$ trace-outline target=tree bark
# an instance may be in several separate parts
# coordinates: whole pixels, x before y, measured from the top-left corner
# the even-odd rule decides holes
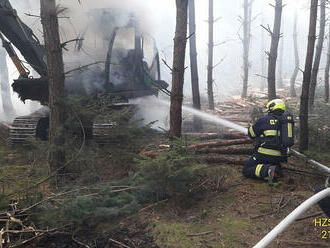
[[[193,108],[199,110],[201,109],[200,97],[199,84],[198,70],[197,59],[196,36],[195,12],[195,0],[189,0],[189,31],[190,35],[192,35],[189,42],[190,46],[190,53],[191,75],[192,92],[193,100]],[[194,115],[193,120],[193,126],[195,131],[200,131],[202,128],[202,121],[198,116]]]
[[[47,54],[47,58],[49,89],[49,105],[50,109],[49,134],[50,149],[49,162],[51,170],[55,171],[63,166],[65,158],[65,154],[63,149],[64,141],[62,126],[65,120],[64,108],[61,103],[64,96],[64,81],[65,79],[61,45],[59,33],[59,27],[57,15],[56,0],[40,0],[41,12],[41,20],[43,28],[44,38]]]
[[[278,73],[277,86],[279,89],[283,89],[284,85],[283,80],[283,64],[284,46],[284,35],[280,41],[280,49],[279,58]],[[283,34],[284,30],[284,20],[282,15],[281,28]]]
[[[320,28],[319,33],[314,62],[312,70],[311,81],[310,80],[309,100],[309,109],[312,110],[314,104],[315,92],[317,83],[317,79],[319,68],[322,53],[323,45],[325,30],[326,18],[325,14],[326,6],[326,0],[319,0],[321,1],[320,8]]]
[[[263,28],[261,28],[261,56],[260,54],[261,62],[261,75],[260,80],[261,78],[260,85],[260,91],[263,92],[265,88],[266,84],[266,72],[265,67],[266,69],[265,52],[265,32]],[[262,18],[262,23],[264,23],[264,18]]]
[[[249,62],[249,56],[251,37],[251,24],[252,6],[252,2],[251,0],[249,4],[249,0],[244,0],[244,7],[243,28],[243,89],[241,97],[246,99],[247,95],[248,86],[249,70],[250,65]]]
[[[304,151],[308,149],[308,143],[309,139],[308,134],[308,108],[309,92],[311,76],[312,67],[313,63],[314,49],[316,37],[316,28],[317,16],[318,0],[311,0],[309,30],[308,41],[306,59],[305,64],[305,68],[303,76],[303,80],[301,97],[300,104],[300,110],[299,114],[300,120],[299,150]]]
[[[293,35],[294,51],[295,63],[295,67],[292,75],[290,81],[290,96],[292,97],[296,97],[295,83],[299,70],[299,63],[300,65],[299,57],[298,46],[298,42],[297,35],[298,37],[297,26],[297,11],[296,11],[294,19]]]
[[[5,50],[1,46],[0,51],[0,76],[1,94],[3,109],[5,116],[10,118],[11,117],[15,116],[15,111],[13,105],[11,95],[9,78],[7,60],[6,61],[7,54]]]
[[[174,42],[173,62],[172,83],[171,99],[170,114],[170,137],[181,137],[182,113],[183,91],[184,78],[185,64],[185,54],[187,38],[187,24],[188,0],[176,0],[177,15],[176,16],[176,28]]]
[[[226,147],[224,148],[209,148],[198,150],[197,149],[196,153],[201,154],[217,153],[218,154],[232,154],[239,155],[243,154],[248,155],[252,154],[254,151],[254,149],[250,147],[238,147],[240,148],[232,147]]]
[[[214,32],[213,33],[214,25],[214,15],[213,11],[214,11],[213,5],[214,1],[213,0],[209,0],[209,21],[208,19],[209,27],[209,35],[208,54],[208,72],[207,77],[208,95],[208,99],[209,109],[214,110],[214,102],[213,83],[213,58],[214,40],[214,36],[213,38]]]
[[[227,146],[245,144],[249,144],[253,143],[253,140],[249,139],[237,139],[235,140],[226,140],[216,141],[204,143],[197,144],[191,145],[190,144],[189,149],[191,149],[196,150],[204,148],[210,148],[214,147]]]
[[[327,59],[325,71],[325,102],[329,102],[329,78],[330,62],[330,22],[329,24],[329,29],[328,42]]]
[[[275,14],[273,30],[271,33],[271,45],[268,60],[269,61],[268,66],[268,99],[271,100],[276,98],[276,65],[278,50],[278,45],[280,37],[281,23],[282,10],[283,6],[282,4],[282,0],[276,0],[275,10]]]

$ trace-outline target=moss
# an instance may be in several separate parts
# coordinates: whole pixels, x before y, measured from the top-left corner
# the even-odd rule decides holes
[[[240,218],[230,216],[226,216],[220,219],[219,220],[221,229],[223,230],[223,241],[221,247],[231,248],[242,247],[243,242],[242,237],[242,233],[249,231],[251,227],[250,223],[243,219],[238,219]]]
[[[171,223],[157,223],[152,232],[152,236],[154,237],[155,243],[159,246],[163,248],[195,248],[200,247],[199,241],[200,237],[198,236],[194,237],[186,236],[194,232],[193,228],[189,224]]]

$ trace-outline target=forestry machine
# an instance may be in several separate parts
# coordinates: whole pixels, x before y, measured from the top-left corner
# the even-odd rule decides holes
[[[109,34],[103,34],[104,40],[103,64],[94,70],[74,71],[65,82],[66,94],[91,95],[108,95],[118,98],[125,102],[132,98],[154,95],[158,95],[159,90],[169,95],[168,84],[160,79],[160,72],[159,55],[153,38],[148,35],[142,34],[135,22],[132,14],[128,14],[131,18],[123,27],[114,25]],[[14,121],[10,133],[11,144],[24,143],[30,138],[47,139],[47,132],[49,124],[48,93],[48,87],[46,57],[45,47],[41,44],[33,32],[19,17],[8,0],[0,0],[0,37],[3,45],[20,74],[19,78],[12,84],[13,89],[23,102],[27,100],[38,101],[45,107],[27,116],[17,117]],[[90,121],[93,125],[92,136],[97,139],[107,135],[113,125],[111,121],[102,122]],[[111,20],[115,18],[111,9],[91,10],[91,17],[101,15],[101,19],[106,19],[108,25]],[[25,64],[20,60],[13,47],[17,48],[25,59],[26,63],[32,67],[40,76],[40,78],[32,78]],[[76,45],[76,52],[79,53],[83,48],[84,37],[80,37],[79,41]],[[92,87],[96,80],[99,87]],[[88,76],[84,76],[87,71]],[[83,80],[85,84],[81,84]]]

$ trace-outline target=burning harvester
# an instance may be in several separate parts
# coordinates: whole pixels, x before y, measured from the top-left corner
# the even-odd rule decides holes
[[[71,71],[65,82],[66,93],[79,95],[104,94],[118,98],[127,103],[128,99],[152,95],[157,95],[160,90],[168,94],[168,84],[161,80],[159,56],[154,39],[149,35],[142,32],[134,15],[118,9],[97,9],[89,12],[88,26],[82,31],[77,40],[74,51],[68,56],[63,56],[67,71]],[[13,89],[19,96],[22,101],[29,100],[37,101],[47,106],[48,95],[47,66],[45,62],[45,49],[29,27],[22,22],[8,0],[0,0],[0,37],[6,50],[20,73],[20,77],[12,84]],[[34,137],[45,138],[48,121],[48,111],[38,111],[28,116],[17,117],[14,121],[11,131],[11,140],[14,144],[25,142],[27,138]],[[13,47],[17,48],[28,63],[40,76],[40,78],[33,78],[29,76],[29,72],[17,55]],[[93,136],[98,136],[112,125],[109,123],[93,123]],[[86,63],[91,65],[86,67]]]

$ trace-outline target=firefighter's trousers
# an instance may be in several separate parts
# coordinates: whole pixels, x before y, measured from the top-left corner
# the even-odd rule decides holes
[[[250,178],[263,178],[268,177],[268,170],[271,165],[280,166],[280,162],[285,162],[287,160],[280,156],[274,156],[266,155],[258,153],[254,153],[247,162],[246,162],[242,172],[245,177]]]

